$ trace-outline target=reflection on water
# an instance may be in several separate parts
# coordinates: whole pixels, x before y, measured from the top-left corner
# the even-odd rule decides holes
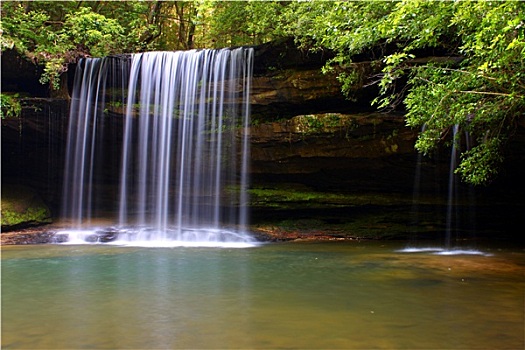
[[[402,247],[393,243],[288,243],[266,245],[244,249],[182,247],[158,249],[139,247],[52,245],[2,248],[2,347],[7,349],[80,348],[324,348],[377,348],[394,349],[435,348],[444,349],[507,348],[520,349],[524,347],[524,250],[484,250],[491,255],[436,255],[432,252],[406,253],[398,252]]]

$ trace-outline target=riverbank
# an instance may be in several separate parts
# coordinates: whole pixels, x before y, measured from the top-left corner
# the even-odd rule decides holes
[[[19,245],[36,244],[40,244],[49,243],[51,239],[55,234],[56,230],[52,225],[41,226],[21,229],[5,232],[0,233],[0,243],[2,246],[9,245]]]

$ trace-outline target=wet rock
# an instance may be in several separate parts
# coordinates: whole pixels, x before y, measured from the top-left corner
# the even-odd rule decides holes
[[[89,243],[95,243],[99,241],[99,238],[97,234],[93,234],[89,235],[88,234],[85,238],[84,236],[84,240]]]
[[[69,238],[68,234],[54,234],[52,238],[51,239],[51,243],[63,243],[68,242]]]
[[[104,230],[98,231],[96,233],[98,241],[99,242],[104,243],[111,242],[117,239],[119,234],[120,233],[116,230],[112,229],[108,229]]]

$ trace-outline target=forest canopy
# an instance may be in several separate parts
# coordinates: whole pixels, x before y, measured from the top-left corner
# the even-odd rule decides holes
[[[374,102],[378,108],[397,108],[405,111],[407,125],[421,130],[416,146],[421,153],[430,154],[443,142],[455,142],[462,150],[460,163],[457,170],[465,181],[474,184],[488,184],[495,178],[503,158],[504,149],[525,109],[525,3],[520,1],[234,1],[18,1],[2,2],[1,50],[14,49],[29,59],[45,67],[40,81],[58,87],[60,74],[66,70],[68,64],[84,57],[154,50],[173,50],[251,45],[290,38],[304,51],[330,50],[334,56],[323,69],[337,72],[345,93],[358,77],[353,64],[356,57],[365,54],[379,72],[369,77],[367,84],[377,84],[381,93]],[[461,140],[459,134],[469,134],[468,141]]]

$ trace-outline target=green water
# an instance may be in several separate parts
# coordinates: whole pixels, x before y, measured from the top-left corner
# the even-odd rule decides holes
[[[2,247],[2,349],[66,349],[249,348],[437,349],[524,349],[525,253],[523,249],[490,249],[491,256],[473,255],[440,256],[427,253],[399,253],[402,243],[285,243],[242,249],[214,248],[148,248],[95,245],[73,246],[50,245]]]

